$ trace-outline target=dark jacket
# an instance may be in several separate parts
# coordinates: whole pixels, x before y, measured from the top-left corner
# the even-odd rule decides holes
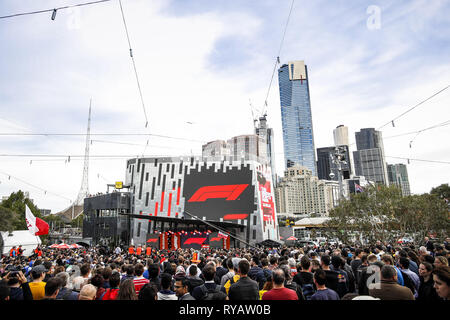
[[[313,273],[306,271],[300,271],[294,276],[293,281],[297,283],[298,285],[302,286],[305,284],[314,284],[313,279]]]
[[[60,290],[56,298],[58,300],[78,300],[79,294],[80,293],[75,292],[70,289],[65,287],[65,288],[60,289]]]
[[[437,294],[435,289],[434,286],[434,281],[432,277],[426,282],[425,282],[423,277],[420,277],[420,286],[418,292],[418,296],[417,300],[420,301],[437,301],[442,300]]]
[[[222,276],[226,274],[227,272],[228,274],[228,269],[225,268],[221,266],[220,266],[216,268],[216,276],[219,280],[219,282],[217,282],[219,283],[215,282],[220,285],[220,281],[222,278]]]
[[[10,300],[24,300],[23,292],[22,288],[10,287]]]
[[[205,282],[201,279],[197,278],[190,278],[190,277],[188,278],[189,286],[188,284],[189,293],[192,294],[194,289],[199,286],[203,284]]]
[[[284,287],[292,290],[296,292],[299,301],[300,300],[305,300],[301,286],[299,285],[295,282],[291,280],[287,281],[285,281],[284,286]]]
[[[253,280],[247,276],[245,277],[241,277],[236,283],[232,284],[229,290],[228,294],[229,300],[259,300],[259,287],[257,282]]]
[[[203,292],[201,289],[201,285],[197,286],[196,286],[191,293],[192,297],[194,297],[195,300],[202,300],[203,296]],[[206,289],[211,290],[215,289],[217,285],[216,283],[204,283],[206,288]]]
[[[266,281],[266,278],[264,274],[263,269],[257,266],[252,266],[254,267],[251,267],[248,273],[248,277],[253,280],[257,282],[260,290],[262,289]]]
[[[369,288],[369,295],[376,298],[380,298],[382,300],[415,300],[414,296],[409,288],[400,285],[394,281],[389,281],[381,280],[380,284],[380,288]]]
[[[161,289],[161,279],[158,274],[158,276],[155,278],[151,278],[149,279],[149,283],[157,287],[158,291],[162,290]]]
[[[337,292],[338,290],[338,274],[336,271],[330,270],[324,270],[324,271],[326,275],[326,287],[333,290]]]

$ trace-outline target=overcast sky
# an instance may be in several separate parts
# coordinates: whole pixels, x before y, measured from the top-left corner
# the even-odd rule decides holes
[[[126,160],[115,156],[153,155],[200,155],[202,142],[254,133],[249,99],[257,109],[262,109],[291,5],[291,0],[218,1],[202,0],[122,0],[149,123],[147,128],[133,69],[118,0],[58,12],[55,21],[50,20],[51,12],[0,20],[0,133],[86,133],[90,98],[92,102],[91,133],[148,133],[186,139],[170,139],[154,136],[92,136],[90,145],[89,186],[90,193],[106,192],[106,183],[124,180]],[[342,124],[349,127],[350,142],[355,143],[354,132],[367,127],[378,128],[418,103],[450,84],[450,2],[443,0],[368,1],[356,0],[303,1],[295,0],[280,56],[281,63],[303,59],[308,67],[315,144],[316,148],[333,145],[333,128]],[[70,205],[70,199],[75,199],[81,186],[85,137],[81,136],[2,136],[0,142],[0,197],[20,189],[28,191],[38,207],[59,211]],[[408,163],[395,157],[450,162],[450,125],[415,134],[391,138],[396,135],[419,130],[450,120],[450,89],[448,89],[383,129],[384,145],[388,163]],[[428,192],[434,187],[450,181],[450,164],[410,161],[408,168],[411,191],[416,194]],[[276,72],[269,95],[267,111],[269,124],[275,131],[277,173],[283,175],[284,165],[278,80]],[[0,16],[16,13],[53,8],[84,1],[28,0],[1,0]],[[66,155],[72,158],[34,157],[30,155]],[[3,155],[29,155],[18,157]]]

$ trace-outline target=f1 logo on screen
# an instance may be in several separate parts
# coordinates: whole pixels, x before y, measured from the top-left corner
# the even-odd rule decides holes
[[[202,187],[196,191],[192,197],[187,202],[202,202],[208,199],[217,198],[226,198],[227,201],[232,201],[237,199],[247,187],[249,184],[241,184],[237,185],[226,185],[208,186]]]
[[[253,171],[249,165],[241,164],[223,168],[218,168],[213,166],[207,167],[203,165],[185,174],[183,181],[183,197],[185,200],[184,208],[187,212],[196,216],[202,219],[204,218],[211,221],[225,221],[249,219],[251,213],[257,211],[257,204],[255,201],[255,187],[256,179]]]
[[[200,245],[204,243],[206,239],[207,238],[200,238],[190,237],[192,238],[188,238],[184,243],[184,245],[193,244],[198,244]]]

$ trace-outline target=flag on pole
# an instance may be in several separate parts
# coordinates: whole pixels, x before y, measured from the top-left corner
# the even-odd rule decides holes
[[[28,229],[32,235],[38,236],[40,235],[44,235],[48,234],[49,230],[49,225],[43,220],[34,216],[30,209],[29,209],[27,205],[25,205],[25,217]]]
[[[220,231],[218,233],[218,237],[220,238],[227,239],[229,235]]]

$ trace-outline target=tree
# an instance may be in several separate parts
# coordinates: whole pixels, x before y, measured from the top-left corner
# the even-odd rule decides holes
[[[14,216],[11,221],[14,230],[27,230],[27,225],[25,219],[25,205],[27,205],[35,216],[41,218],[41,215],[39,210],[30,199],[26,198],[23,192],[20,189],[19,191],[10,195],[8,199],[2,201],[0,206],[13,212]]]
[[[430,194],[434,195],[442,199],[449,199],[450,201],[450,188],[449,184],[443,184],[439,186],[431,189]]]
[[[401,191],[397,186],[389,186],[379,185],[365,188],[364,192],[352,195],[349,200],[342,201],[338,206],[331,210],[329,215],[330,219],[327,224],[334,236],[345,242],[350,241],[352,237],[361,238],[372,242],[377,240],[384,241],[393,241],[406,235],[410,235],[418,240],[431,231],[443,235],[448,234],[450,230],[448,207],[445,202],[434,195],[427,194],[408,196],[402,196]]]

